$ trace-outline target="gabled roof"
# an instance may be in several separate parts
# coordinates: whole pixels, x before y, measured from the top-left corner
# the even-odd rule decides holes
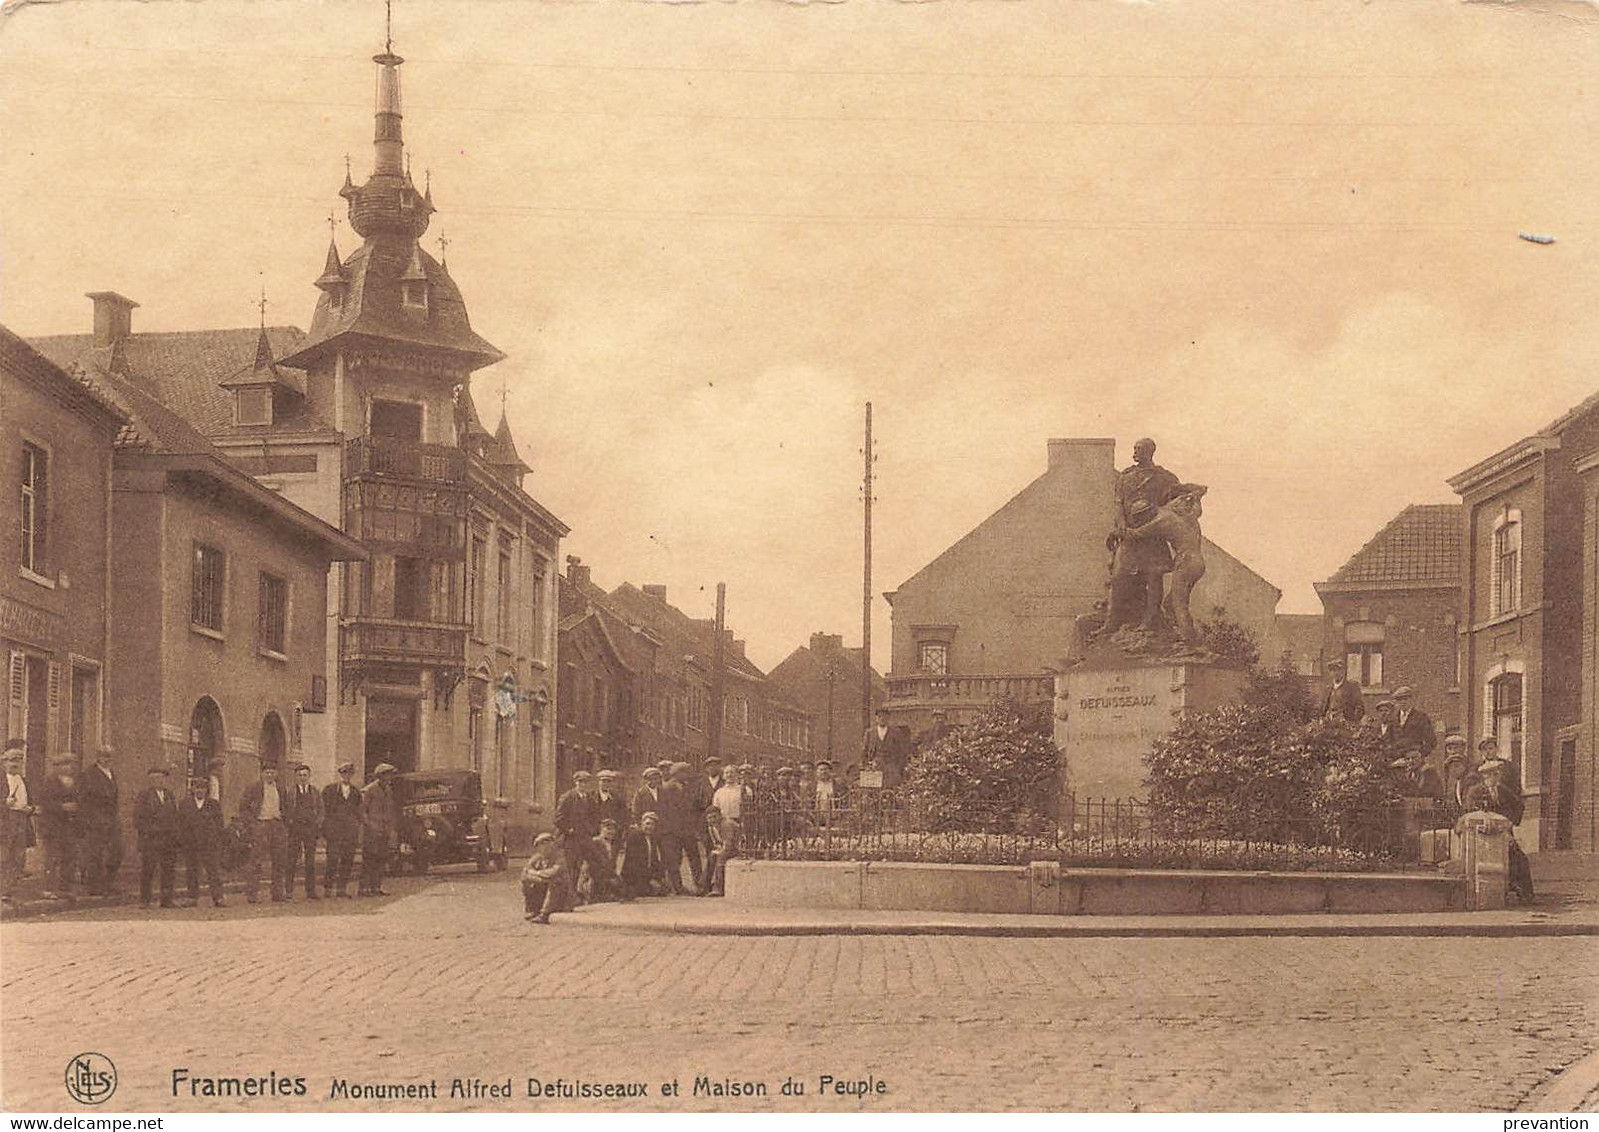
[[[225,380],[254,370],[262,330],[258,327],[175,332],[133,333],[113,347],[96,347],[92,334],[48,336],[30,340],[36,349],[58,365],[69,370],[83,358],[85,372],[115,372],[179,413],[203,435],[214,437],[263,431],[331,432],[331,428],[300,401],[287,417],[276,418],[271,426],[235,427],[233,395],[221,385]],[[272,356],[280,360],[304,342],[304,333],[293,326],[268,326],[264,332]],[[303,375],[293,372],[289,379],[297,388],[303,388]],[[287,373],[281,360],[272,363],[280,373]]]
[[[829,654],[821,654],[807,646],[799,646],[768,673],[768,679],[780,685],[790,685],[824,680],[827,668],[833,657],[837,658],[839,680],[850,682],[852,686],[858,684],[864,662],[863,649],[845,647]],[[872,667],[871,678],[874,692],[886,687],[883,677]]]
[[[0,325],[0,369],[34,381],[47,388],[57,397],[99,416],[109,429],[118,430],[126,428],[128,419],[107,390],[87,374],[70,370],[55,363],[22,338]]]
[[[715,625],[707,619],[693,618],[669,603],[645,593],[630,583],[624,582],[608,594],[611,607],[626,620],[642,622],[662,639],[664,647],[685,657],[691,657],[708,672],[715,661]],[[753,680],[766,680],[765,674],[745,656],[730,647],[722,649],[726,672]]]
[[[340,267],[349,287],[338,305],[327,292],[319,296],[309,335],[296,351],[283,359],[287,364],[304,366],[333,340],[347,335],[433,348],[463,356],[473,370],[503,359],[505,355],[471,329],[463,297],[445,267],[423,250],[416,240],[397,233],[383,232],[368,238]],[[402,300],[403,281],[425,276],[429,290],[427,310],[406,307]]]
[[[1330,578],[1316,585],[1318,591],[1383,588],[1445,587],[1459,585],[1462,547],[1462,504],[1414,504],[1407,507],[1376,534]]]
[[[1458,493],[1463,493],[1473,484],[1484,480],[1519,464],[1528,457],[1560,446],[1560,438],[1567,428],[1599,408],[1599,393],[1595,393],[1533,433],[1504,448],[1448,479],[1448,485]]]

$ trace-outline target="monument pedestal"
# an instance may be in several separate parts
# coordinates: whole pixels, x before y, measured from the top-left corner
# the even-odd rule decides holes
[[[1243,669],[1219,660],[1138,656],[1089,657],[1068,664],[1056,674],[1053,739],[1064,755],[1070,789],[1081,802],[1090,798],[1144,798],[1145,757],[1156,740],[1168,734],[1181,713],[1208,711],[1240,702],[1246,677]]]

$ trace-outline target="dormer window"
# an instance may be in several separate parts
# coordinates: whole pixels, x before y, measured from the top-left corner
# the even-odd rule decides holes
[[[420,280],[409,280],[402,283],[402,301],[405,307],[426,310],[428,305],[427,298],[427,282]]]
[[[272,423],[272,412],[273,400],[270,388],[262,386],[253,386],[237,389],[235,395],[236,424],[240,426],[261,425],[268,425]]]

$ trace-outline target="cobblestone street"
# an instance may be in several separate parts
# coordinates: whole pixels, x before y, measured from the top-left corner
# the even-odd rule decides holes
[[[1455,939],[993,939],[936,937],[709,937],[654,935],[522,922],[513,874],[400,882],[391,901],[141,913],[124,908],[3,925],[3,1106],[12,1112],[68,1109],[62,1073],[72,1055],[95,1050],[112,1058],[120,1076],[112,1109],[516,1108],[1167,1109],[1466,1110],[1508,1108],[1599,1044],[1599,953],[1591,938]],[[172,1069],[197,1077],[306,1076],[309,1096],[268,1101],[172,1098]],[[526,1079],[648,1083],[648,1097],[628,1101],[528,1099]],[[328,1099],[333,1078],[365,1083],[439,1081],[440,1100],[356,1104]],[[695,1076],[768,1083],[769,1097],[720,1101],[689,1095]],[[454,1077],[513,1082],[511,1101],[446,1099]],[[816,1097],[818,1075],[886,1081],[885,1096]],[[786,1076],[806,1083],[805,1098],[778,1095]],[[679,1078],[684,1096],[663,1099],[659,1083]]]

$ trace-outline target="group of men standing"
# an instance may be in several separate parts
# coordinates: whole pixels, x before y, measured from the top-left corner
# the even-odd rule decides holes
[[[185,862],[189,903],[199,903],[202,878],[214,907],[226,905],[222,879],[230,839],[247,850],[246,900],[258,904],[262,872],[267,872],[271,901],[288,903],[302,868],[306,899],[318,900],[317,847],[325,840],[327,857],[320,897],[348,896],[358,845],[363,853],[358,895],[384,895],[381,882],[398,841],[398,810],[391,785],[395,767],[381,763],[364,789],[353,782],[354,763],[339,766],[339,780],[320,788],[312,784],[309,766],[295,763],[290,784],[280,783],[278,764],[262,760],[259,777],[241,794],[233,831],[226,826],[214,777],[190,777],[182,795],[173,787],[171,771],[161,764],[151,767],[132,807],[132,824],[138,845],[141,906],[175,907],[177,863]],[[46,897],[73,902],[80,878],[88,895],[115,896],[123,856],[120,817],[122,784],[109,747],[101,747],[92,766],[80,770],[76,756],[57,755],[45,780],[31,786],[24,772],[25,744],[14,739],[5,746],[6,797],[0,816],[0,884],[5,902],[13,903],[30,846],[43,844]]]
[[[1476,810],[1500,814],[1517,826],[1524,816],[1524,792],[1516,767],[1501,755],[1495,737],[1481,738],[1473,759],[1466,736],[1454,730],[1444,736],[1440,758],[1435,724],[1426,712],[1414,706],[1413,689],[1402,685],[1375,706],[1375,728],[1392,758],[1390,766],[1403,777],[1410,796],[1438,802],[1457,814]],[[1322,700],[1321,715],[1340,718],[1352,725],[1370,725],[1360,684],[1348,676],[1345,661],[1336,658],[1327,665],[1332,678]],[[1534,899],[1530,862],[1512,834],[1509,847],[1509,883],[1512,891],[1525,903]]]

